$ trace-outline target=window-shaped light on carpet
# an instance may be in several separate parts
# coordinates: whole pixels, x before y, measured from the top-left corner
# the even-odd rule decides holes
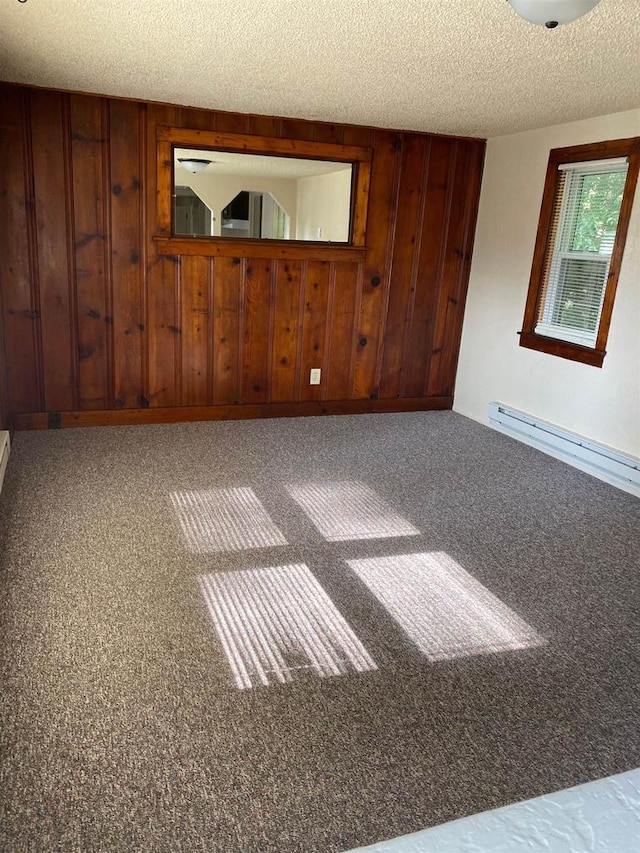
[[[365,648],[306,565],[296,564],[207,574],[200,577],[199,581],[212,620],[228,660],[237,688],[244,689],[256,686],[291,682],[294,678],[309,674],[322,678],[377,669],[376,665]]]
[[[541,636],[447,554],[443,552],[429,552],[377,558],[349,560],[348,564],[412,641],[429,660],[436,661],[466,656],[501,652],[542,645],[546,642]]]
[[[207,553],[233,551],[287,545],[286,539],[270,517],[253,490],[247,487],[235,487],[198,491],[184,491],[171,493],[170,497],[178,518],[187,547],[193,553]]]
[[[302,508],[322,535],[329,541],[343,541],[388,538],[419,535],[419,531],[390,507],[370,488],[364,484],[356,481],[331,481],[329,482],[294,484],[287,486],[288,492]]]

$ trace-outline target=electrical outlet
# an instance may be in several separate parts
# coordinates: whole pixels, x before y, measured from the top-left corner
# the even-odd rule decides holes
[[[319,385],[321,381],[321,368],[314,368],[310,370],[310,376],[309,385]]]

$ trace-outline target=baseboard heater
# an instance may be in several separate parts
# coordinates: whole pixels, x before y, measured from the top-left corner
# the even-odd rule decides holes
[[[625,491],[640,497],[640,459],[621,453],[601,444],[522,412],[493,401],[489,406],[489,420],[492,427],[504,433],[576,467]]]
[[[8,431],[0,431],[0,492],[2,491],[2,487],[10,450],[10,440]]]

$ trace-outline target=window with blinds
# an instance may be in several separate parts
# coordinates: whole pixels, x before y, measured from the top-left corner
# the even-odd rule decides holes
[[[621,265],[640,165],[640,137],[555,149],[550,152],[520,343],[525,347],[598,367],[603,363]]]
[[[543,274],[542,293],[540,301],[535,333],[554,337],[586,346],[595,346],[628,168],[627,158],[615,158],[610,160],[560,165],[556,197],[552,216],[550,236]]]

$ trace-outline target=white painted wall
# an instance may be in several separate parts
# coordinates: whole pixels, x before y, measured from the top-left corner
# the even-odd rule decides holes
[[[351,169],[342,169],[338,171],[298,179],[298,195],[296,232],[299,239],[339,242],[347,242],[349,238],[351,175]]]
[[[240,191],[269,192],[290,217],[291,225],[290,238],[294,240],[297,204],[297,179],[230,176],[204,172],[193,173],[176,163],[175,180],[177,185],[191,187],[194,191],[214,213],[215,218],[213,235],[219,237],[221,233],[221,212]]]
[[[517,332],[521,331],[549,150],[554,148],[640,135],[640,109],[488,140],[476,236],[457,378],[454,410],[486,424],[488,402],[501,402],[640,458],[640,187],[636,195],[603,367],[599,369],[520,347]]]

